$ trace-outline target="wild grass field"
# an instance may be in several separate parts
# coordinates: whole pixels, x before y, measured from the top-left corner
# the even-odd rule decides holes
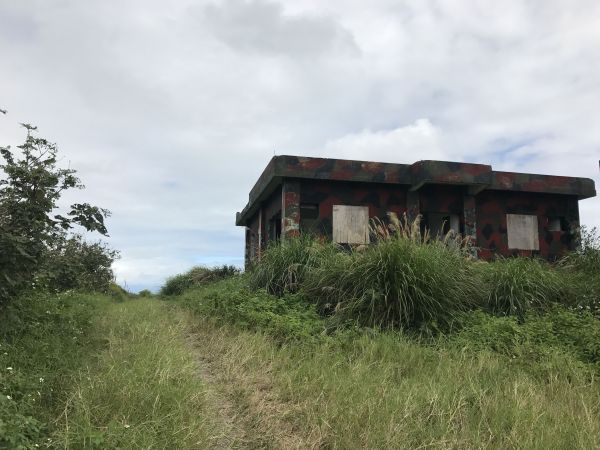
[[[501,259],[490,263],[472,260],[470,250],[458,241],[417,238],[408,228],[381,237],[375,245],[349,251],[304,236],[267,249],[260,262],[241,275],[234,267],[196,268],[167,280],[160,295],[129,295],[114,287],[111,295],[76,292],[24,295],[7,307],[0,328],[2,368],[0,372],[0,448],[135,449],[257,448],[340,449],[488,448],[577,449],[600,448],[600,268],[595,233],[585,235],[579,251],[554,264],[530,258]]]

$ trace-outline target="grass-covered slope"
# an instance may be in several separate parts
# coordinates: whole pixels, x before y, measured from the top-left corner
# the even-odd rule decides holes
[[[600,444],[600,395],[598,353],[600,347],[599,320],[589,314],[581,314],[560,308],[540,314],[527,315],[522,323],[514,317],[498,317],[478,311],[463,313],[460,318],[461,327],[453,332],[426,339],[398,332],[349,327],[333,329],[330,319],[320,317],[296,296],[277,297],[247,289],[245,278],[239,277],[187,292],[177,300],[195,312],[196,329],[204,343],[201,350],[225,370],[224,382],[236,384],[233,397],[244,414],[251,415],[258,434],[271,443],[280,438],[270,427],[276,416],[301,436],[299,448],[538,448],[597,448]],[[267,406],[263,398],[266,388],[269,393]]]

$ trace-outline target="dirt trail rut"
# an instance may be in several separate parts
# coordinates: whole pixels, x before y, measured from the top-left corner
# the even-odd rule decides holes
[[[281,401],[275,391],[270,366],[265,366],[257,370],[250,370],[239,352],[240,348],[235,348],[235,340],[225,332],[208,325],[204,327],[200,322],[189,325],[186,340],[198,361],[198,374],[204,382],[207,390],[207,399],[210,409],[214,411],[217,428],[222,430],[215,439],[215,449],[305,449],[320,448],[320,440],[314,436],[305,436],[303,432],[294,428],[291,422],[285,419],[295,410],[294,406]]]

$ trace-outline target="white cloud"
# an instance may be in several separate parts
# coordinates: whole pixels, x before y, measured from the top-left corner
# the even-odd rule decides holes
[[[417,160],[430,159],[447,160],[450,156],[443,148],[443,141],[441,133],[428,119],[418,119],[413,124],[388,130],[371,131],[367,129],[357,133],[352,133],[326,143],[321,154],[325,157],[348,159],[364,159],[378,161],[401,163],[412,163]]]

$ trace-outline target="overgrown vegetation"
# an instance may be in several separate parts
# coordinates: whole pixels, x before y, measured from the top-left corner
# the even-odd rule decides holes
[[[331,317],[321,316],[297,294],[278,297],[248,288],[244,276],[189,290],[178,298],[180,304],[194,312],[200,352],[219,368],[220,381],[236,405],[235,415],[253,426],[247,441],[258,448],[279,445],[285,448],[415,448],[421,446],[436,448],[596,448],[600,443],[600,387],[596,381],[599,372],[600,329],[598,319],[590,314],[572,311],[559,305],[526,314],[521,322],[515,317],[494,315],[482,309],[457,313],[453,329],[432,340],[405,333],[349,326],[333,328]]]
[[[25,142],[14,150],[9,147],[0,147],[0,287],[0,421],[0,448],[26,449],[50,446],[55,420],[64,409],[64,394],[80,367],[87,363],[101,346],[102,337],[92,325],[95,315],[101,315],[109,303],[108,298],[91,292],[112,292],[122,301],[129,295],[115,288],[111,266],[118,253],[101,242],[87,243],[81,235],[69,233],[76,224],[88,231],[96,231],[106,236],[107,230],[104,221],[109,214],[107,210],[84,203],[73,204],[61,215],[58,208],[60,197],[67,190],[84,188],[73,169],[63,169],[58,166],[58,150],[55,144],[35,135],[36,127],[24,123],[27,132]]]
[[[178,301],[199,316],[216,318],[218,322],[227,322],[244,329],[266,332],[281,342],[293,341],[298,342],[312,341],[327,331],[327,325],[319,315],[314,305],[310,304],[302,297],[296,294],[287,294],[283,297],[279,297],[268,294],[265,290],[252,290],[247,288],[245,278],[238,276],[188,291],[179,297]]]
[[[96,333],[105,333],[103,350],[94,361],[80,370],[67,391],[64,410],[60,416],[52,440],[53,446],[61,448],[120,449],[168,448],[174,449],[211,448],[211,440],[214,436],[210,413],[206,411],[205,390],[198,373],[198,366],[194,356],[185,342],[185,316],[167,310],[166,305],[152,300],[139,300],[112,305],[94,323]]]
[[[421,234],[417,226],[391,222],[391,226],[374,223],[374,245],[351,249],[337,248],[306,236],[269,247],[248,273],[192,289],[177,297],[179,304],[194,312],[204,349],[228,373],[223,381],[239,386],[229,394],[238,402],[242,417],[254,424],[257,446],[278,442],[283,446],[310,448],[597,448],[600,444],[600,387],[596,380],[600,372],[600,319],[596,314],[600,271],[591,270],[600,250],[593,231],[583,235],[584,247],[554,265],[534,258],[509,258],[488,262],[472,260],[470,244],[452,236],[437,241]],[[273,422],[289,436],[290,430],[299,431],[291,440],[272,429]]]
[[[597,230],[582,230],[581,248],[553,265],[536,258],[500,258],[490,263],[473,260],[471,243],[451,234],[437,240],[421,232],[419,222],[409,223],[392,216],[389,223],[373,222],[372,229],[374,244],[345,249],[305,236],[269,246],[251,269],[247,279],[251,289],[264,289],[269,293],[281,297],[291,292],[298,293],[309,302],[316,305],[320,313],[333,317],[339,322],[352,322],[371,327],[441,330],[451,327],[460,312],[475,309],[481,309],[500,316],[515,316],[521,321],[528,312],[541,312],[558,304],[573,310],[597,313],[600,309],[600,236]]]
[[[103,336],[91,330],[94,317],[103,314],[109,301],[103,296],[66,293],[58,294],[36,293],[21,298],[5,307],[0,325],[0,448],[21,449],[44,447],[53,432],[53,422],[63,410],[65,401],[65,391],[70,388],[71,381],[81,366],[89,362],[92,356],[102,345]]]
[[[195,267],[183,274],[174,276],[168,279],[160,290],[160,294],[165,296],[178,295],[191,288],[203,285],[229,277],[239,273],[239,269],[234,266],[228,265],[224,265],[219,267],[211,268],[200,266]]]
[[[58,200],[66,190],[84,188],[73,169],[62,169],[57,166],[58,152],[56,145],[35,135],[36,128],[24,123],[27,133],[25,141],[16,152],[9,147],[0,147],[0,155],[4,163],[0,165],[0,174],[4,174],[0,182],[0,306],[31,288],[39,281],[54,289],[70,289],[75,287],[99,289],[106,289],[111,277],[110,264],[117,254],[101,244],[87,244],[78,236],[68,237],[67,230],[78,224],[88,231],[96,231],[103,235],[108,234],[103,220],[110,214],[107,210],[85,203],[72,204],[66,214],[57,214]]]

